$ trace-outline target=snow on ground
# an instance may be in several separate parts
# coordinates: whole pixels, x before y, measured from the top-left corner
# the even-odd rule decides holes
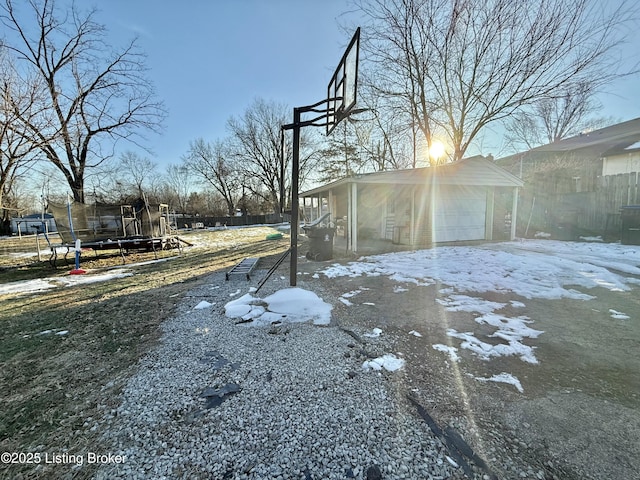
[[[272,230],[272,233],[283,232],[287,232],[291,229],[289,224],[252,224],[252,225],[208,227],[206,230],[202,230],[203,234],[195,233],[191,233],[188,238],[189,242],[194,245],[188,248],[197,249],[219,247],[228,248],[230,245],[243,243],[242,239],[237,238],[232,241],[226,236],[222,235],[217,237],[212,237],[203,233],[206,231],[235,231],[242,230],[242,235],[244,238],[257,237],[265,238],[266,234],[266,230]]]
[[[11,294],[28,294],[41,292],[55,288],[75,286],[107,281],[119,278],[123,278],[134,274],[124,269],[120,268],[103,273],[92,273],[89,271],[83,275],[76,275],[49,277],[46,278],[12,282],[0,284],[0,295]]]
[[[380,336],[383,332],[380,328],[375,328],[369,333],[364,333],[363,336],[370,338],[376,338]]]
[[[314,293],[300,288],[289,288],[278,291],[271,295],[261,299],[248,293],[237,299],[229,302],[225,306],[225,313],[227,317],[241,320],[255,326],[270,325],[274,323],[297,322],[306,322],[310,321],[317,325],[329,325],[332,306],[325,302]]]
[[[340,302],[347,306],[350,306],[354,304],[348,299],[354,297],[363,291],[369,290],[368,288],[360,287],[361,288],[351,291],[347,292],[341,295],[338,299]],[[319,277],[314,275],[314,278],[319,278]]]
[[[210,307],[215,304],[213,303],[211,303],[203,300],[204,301],[199,302],[194,308],[194,310],[195,310],[205,309]]]
[[[448,354],[452,362],[459,362],[460,358],[457,354],[458,350],[456,347],[453,347],[442,344],[433,344],[432,346],[434,349]]]
[[[613,309],[609,309],[609,313],[611,314],[611,318],[617,319],[626,320],[630,319],[630,316],[622,312],[617,311]]]
[[[525,240],[474,246],[439,247],[431,249],[369,256],[344,265],[334,264],[315,274],[314,278],[328,277],[386,276],[397,283],[392,292],[399,294],[408,291],[409,284],[430,285],[438,282],[448,287],[439,291],[445,296],[438,301],[446,311],[462,311],[477,314],[476,323],[495,328],[491,343],[480,340],[473,332],[459,332],[452,328],[447,331],[450,338],[460,340],[459,346],[486,360],[500,356],[516,356],[528,363],[537,363],[533,347],[526,345],[527,339],[533,339],[544,333],[531,327],[534,321],[525,316],[510,317],[500,312],[504,307],[525,308],[525,303],[513,300],[509,304],[488,301],[474,294],[489,292],[512,293],[525,298],[559,299],[564,298],[587,300],[595,297],[585,291],[599,286],[614,291],[628,291],[631,285],[640,285],[640,272],[640,247],[616,244],[569,242],[542,240]],[[240,319],[252,325],[265,325],[282,322],[312,322],[319,325],[328,325],[332,307],[312,292],[297,287],[279,291],[263,299],[247,294],[227,303],[225,309],[227,316]],[[19,294],[39,292],[58,287],[100,282],[131,275],[126,269],[116,269],[108,272],[64,277],[56,277],[0,284],[0,294]],[[368,361],[366,369],[400,369],[404,360],[390,356]],[[520,392],[522,387],[518,379],[505,372],[490,378],[477,380],[512,383]],[[457,346],[436,344],[432,348],[447,354],[454,363],[460,360]],[[363,287],[340,295],[338,300],[349,306],[353,305],[353,298],[363,291]],[[629,316],[612,308],[608,311],[612,318],[626,320]],[[209,308],[201,303],[194,308]],[[232,297],[241,294],[239,289]]]
[[[36,251],[18,252],[8,253],[2,254],[13,258],[30,258],[39,256],[37,250]],[[40,253],[41,257],[49,257],[51,254],[51,248],[47,246],[42,246]],[[67,251],[67,247],[53,247],[58,255],[64,255]],[[0,237],[1,238],[13,238],[11,237]]]
[[[544,332],[529,327],[534,321],[525,316],[510,317],[499,312],[508,305],[514,308],[524,308],[527,304],[513,300],[509,304],[489,301],[471,294],[481,294],[486,292],[513,293],[525,298],[558,299],[566,298],[588,300],[596,297],[584,291],[600,286],[612,291],[628,291],[631,285],[640,285],[639,279],[627,275],[640,276],[640,247],[601,243],[565,242],[545,240],[525,240],[475,246],[441,247],[423,250],[367,256],[345,265],[334,264],[319,272],[328,278],[370,276],[385,276],[401,284],[394,286],[393,293],[407,292],[406,284],[429,285],[439,282],[449,287],[439,291],[446,297],[438,300],[446,311],[463,311],[477,314],[476,323],[496,328],[489,337],[494,339],[491,343],[480,340],[473,332],[459,332],[454,329],[447,329],[448,336],[460,341],[460,348],[466,349],[485,360],[501,356],[515,356],[528,363],[538,363],[533,347],[526,344],[527,339],[535,339]],[[520,392],[522,387],[518,379],[507,373],[502,373],[491,378],[478,380],[512,383]],[[458,348],[436,343],[433,348],[448,354],[452,361],[459,362]],[[627,314],[610,309],[611,318],[628,319]]]
[[[474,377],[476,380],[485,382],[489,381],[496,382],[511,384],[521,393],[524,391],[520,381],[512,375],[504,372],[498,375],[494,375],[490,378],[478,377]]]
[[[615,244],[602,244],[540,240],[506,242],[473,247],[459,246],[368,256],[345,265],[333,264],[321,272],[328,278],[343,276],[356,277],[364,275],[376,276],[383,275],[399,282],[429,285],[438,282],[451,286],[455,292],[511,292],[526,298],[543,298],[556,299],[563,298],[588,299],[593,297],[570,287],[575,286],[589,289],[600,286],[615,291],[629,290],[628,284],[638,282],[617,272],[640,276],[640,248]],[[401,286],[393,291],[403,291]]]
[[[403,359],[399,358],[392,354],[386,354],[380,357],[370,360],[365,361],[362,366],[363,370],[368,371],[372,370],[377,371],[384,369],[391,372],[401,369],[404,366],[405,362]]]
[[[488,301],[465,295],[451,295],[445,299],[437,299],[436,301],[445,307],[449,311],[458,311],[475,312],[487,314],[506,306],[508,304]]]
[[[48,335],[66,336],[69,332],[68,330],[60,329],[48,329],[35,334],[37,336]],[[24,334],[24,338],[28,338],[32,335],[28,334]]]

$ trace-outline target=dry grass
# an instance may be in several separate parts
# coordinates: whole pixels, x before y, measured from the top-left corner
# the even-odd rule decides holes
[[[275,231],[267,226],[248,229],[203,232],[185,238],[197,245],[177,256],[175,252],[162,252],[174,259],[136,267],[134,276],[82,286],[63,288],[26,296],[0,296],[0,358],[3,366],[0,375],[0,451],[17,452],[68,453],[101,452],[97,433],[91,429],[99,404],[117,404],[117,396],[139,358],[157,342],[160,334],[159,325],[173,314],[178,299],[212,272],[228,269],[246,257],[278,256],[288,248],[288,237],[278,241],[267,241],[264,236]],[[2,465],[0,471],[1,478],[87,478],[94,472],[89,467],[73,470],[68,466],[45,466],[42,470],[32,466]],[[33,278],[68,275],[69,267],[54,270],[44,261],[2,270],[0,283]],[[94,257],[84,255],[82,268],[102,268],[122,265],[122,258],[117,255]],[[128,256],[127,262],[154,259],[153,252]],[[45,334],[41,331],[69,330],[68,335]]]

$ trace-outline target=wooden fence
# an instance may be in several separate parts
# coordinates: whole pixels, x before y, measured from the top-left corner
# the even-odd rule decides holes
[[[290,213],[283,214],[285,215],[277,214],[255,215],[232,216],[234,217],[226,216],[213,217],[211,216],[179,216],[175,218],[175,223],[178,228],[195,228],[194,226],[199,224],[204,228],[219,226],[242,226],[264,224],[275,224],[285,222],[290,222]]]
[[[631,173],[597,177],[593,191],[565,193],[551,193],[545,192],[544,186],[533,189],[525,187],[521,191],[518,214],[518,235],[530,237],[539,232],[550,233],[552,237],[571,241],[581,236],[595,236],[599,235],[608,240],[614,240],[620,237],[622,225],[620,212],[622,206],[633,205],[640,205],[640,171]]]

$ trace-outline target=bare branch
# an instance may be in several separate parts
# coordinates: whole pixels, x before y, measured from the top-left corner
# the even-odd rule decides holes
[[[153,87],[145,75],[144,55],[138,50],[135,38],[122,50],[111,50],[106,41],[106,29],[94,20],[95,9],[83,14],[74,4],[67,10],[58,10],[55,0],[30,0],[24,11],[17,9],[15,0],[5,0],[0,12],[0,22],[14,34],[8,39],[6,48],[25,69],[33,71],[45,88],[48,97],[43,100],[43,115],[48,121],[45,128],[39,119],[23,119],[32,140],[40,146],[41,151],[51,163],[63,173],[77,201],[84,201],[84,182],[87,169],[98,166],[113,154],[103,154],[103,147],[112,149],[117,141],[124,140],[136,142],[144,131],[158,131],[165,115],[162,104],[154,98]],[[35,26],[38,34],[35,38],[29,37]]]
[[[391,103],[405,103],[412,123],[418,126],[429,148],[432,139],[445,135],[452,150],[451,159],[461,159],[481,131],[491,123],[501,121],[525,107],[547,99],[562,99],[566,92],[581,90],[590,95],[630,71],[621,69],[620,52],[627,39],[624,28],[637,17],[637,9],[632,2],[622,1],[615,8],[593,0],[379,0],[356,0],[357,5],[371,22],[361,30],[369,34],[363,41],[363,54],[378,92]]]

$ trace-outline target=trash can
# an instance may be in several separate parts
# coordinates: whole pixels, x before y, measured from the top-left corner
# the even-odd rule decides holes
[[[628,205],[620,208],[621,212],[621,221],[622,225],[621,240],[621,244],[632,245],[640,245],[640,205]]]
[[[302,228],[309,239],[309,250],[305,256],[310,260],[321,261],[333,259],[333,240],[336,230],[332,223],[325,223],[322,221],[329,218],[327,214],[317,221],[311,224],[302,226]]]
[[[325,227],[321,228],[304,229],[310,241],[309,246],[309,250],[306,255],[307,259],[319,261],[329,260],[333,258],[333,239],[335,232],[335,228],[328,228]]]

